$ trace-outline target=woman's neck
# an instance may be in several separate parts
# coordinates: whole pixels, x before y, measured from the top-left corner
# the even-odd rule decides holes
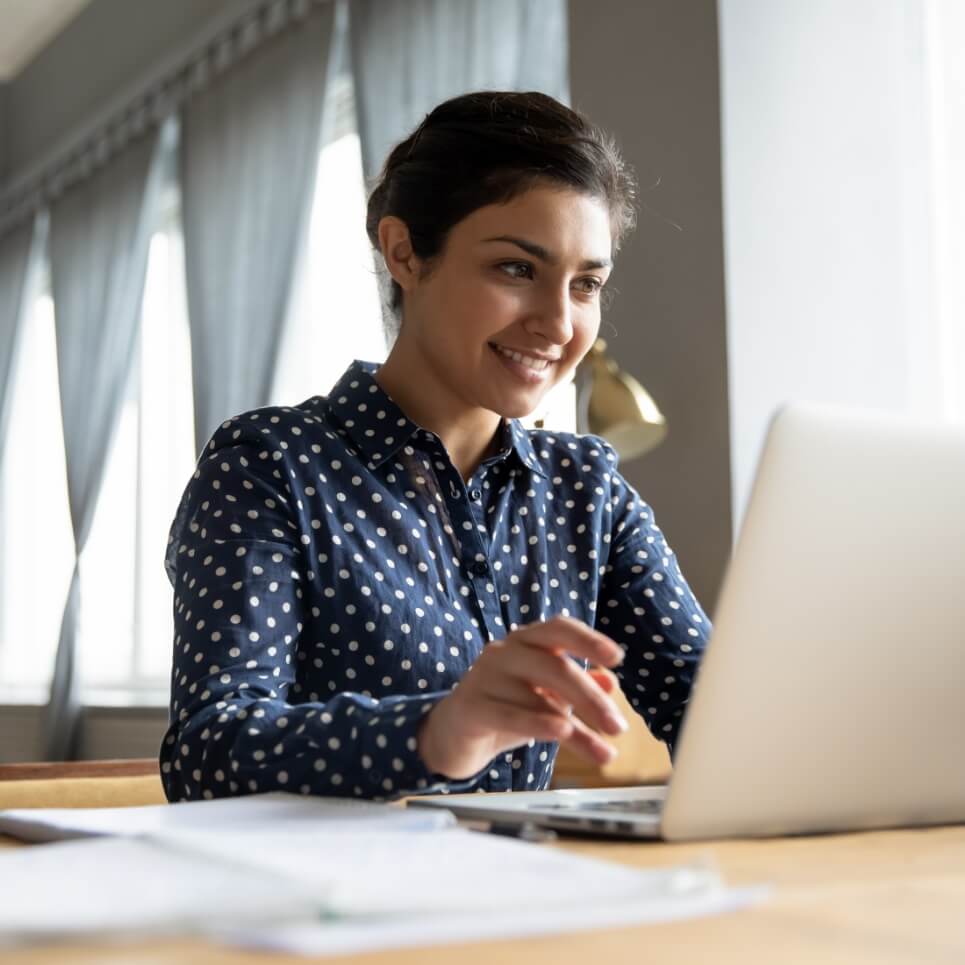
[[[501,417],[496,413],[480,407],[469,407],[418,360],[407,358],[402,342],[397,342],[386,361],[375,374],[375,380],[413,422],[437,435],[442,441],[452,461],[464,480],[468,480],[483,460],[495,452],[500,440]]]

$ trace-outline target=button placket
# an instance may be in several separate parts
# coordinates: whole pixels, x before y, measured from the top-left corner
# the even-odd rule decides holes
[[[499,616],[498,607],[486,606],[483,601],[490,595],[487,586],[493,578],[489,557],[487,530],[478,528],[485,523],[485,510],[482,504],[483,497],[482,480],[474,476],[465,483],[450,461],[439,453],[439,459],[447,464],[444,470],[436,468],[457,542],[461,549],[461,559],[471,597],[475,605],[476,617],[489,640],[501,637],[500,627],[494,623],[494,618]],[[478,502],[473,499],[472,492],[478,492]]]
[[[490,639],[502,639],[508,631],[508,625],[499,596],[496,571],[491,560],[493,546],[491,526],[493,522],[492,517],[487,521],[490,508],[486,504],[486,495],[488,491],[490,505],[496,498],[496,492],[487,486],[485,481],[490,469],[483,464],[469,482],[469,496],[476,489],[479,493],[479,500],[469,502],[469,511],[473,518],[477,541],[483,547],[473,554],[471,563],[466,555],[467,564],[480,604],[481,615]]]

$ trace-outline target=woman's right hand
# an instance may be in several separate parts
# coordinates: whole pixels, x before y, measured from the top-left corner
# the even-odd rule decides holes
[[[439,702],[423,721],[418,734],[419,752],[428,769],[457,781],[476,774],[500,753],[532,740],[564,742],[580,755],[597,764],[607,763],[616,753],[597,731],[614,735],[625,731],[628,725],[608,695],[617,686],[613,675],[604,670],[585,671],[570,657],[583,658],[602,667],[617,667],[625,657],[619,645],[579,620],[559,616],[544,622],[529,624],[508,634],[504,640],[490,642],[453,691]]]

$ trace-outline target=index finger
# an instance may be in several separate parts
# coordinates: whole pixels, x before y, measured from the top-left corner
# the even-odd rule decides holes
[[[513,635],[524,643],[558,652],[563,651],[575,656],[582,657],[606,667],[618,666],[624,659],[624,650],[611,639],[581,621],[568,617],[558,616],[544,622],[530,624],[515,631]]]

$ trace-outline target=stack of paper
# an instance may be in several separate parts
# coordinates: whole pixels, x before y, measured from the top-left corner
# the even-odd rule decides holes
[[[171,851],[164,840],[119,838],[62,843],[0,852],[0,945],[96,935],[197,932],[250,920],[253,926],[289,921],[312,921],[324,896],[309,894],[304,886],[281,875],[240,873],[231,863],[214,863]]]
[[[728,891],[713,870],[698,868],[640,870],[573,855],[554,849],[461,829],[447,811],[407,810],[378,804],[273,794],[195,804],[99,810],[0,812],[0,831],[47,842],[58,837],[89,837],[0,853],[0,943],[47,940],[79,935],[203,932],[234,944],[315,954],[562,931],[700,915],[741,907],[762,896],[760,890]]]
[[[324,896],[324,912],[338,918],[470,912],[481,913],[544,907],[580,906],[588,902],[610,902],[626,898],[679,897],[720,885],[716,874],[696,875],[690,871],[646,871],[574,855],[511,839],[456,828],[432,834],[395,831],[316,832],[306,836],[269,832],[254,837],[228,833],[168,835],[167,844],[192,857],[265,871],[305,885],[306,891]]]
[[[93,809],[14,809],[0,811],[0,833],[25,841],[44,842],[99,836],[162,835],[169,832],[257,827],[259,831],[270,830],[294,831],[301,826],[334,830],[382,827],[395,829],[432,830],[457,825],[454,816],[445,810],[429,818],[417,812],[367,801],[338,798],[324,798],[275,792],[242,797],[164,805]]]
[[[215,929],[209,933],[225,942],[243,947],[308,955],[346,954],[388,948],[560,933],[678,919],[737,910],[765,897],[766,889],[727,890],[715,870],[702,866],[683,866],[654,870],[641,870],[568,854],[562,851],[456,828],[430,835],[399,832],[317,835],[302,843],[271,834],[257,842],[248,860],[278,873],[285,869],[295,879],[327,890],[327,921]],[[238,852],[232,835],[206,836],[192,852],[217,857]],[[182,844],[190,846],[187,836],[179,837]],[[338,875],[327,874],[335,863]]]

